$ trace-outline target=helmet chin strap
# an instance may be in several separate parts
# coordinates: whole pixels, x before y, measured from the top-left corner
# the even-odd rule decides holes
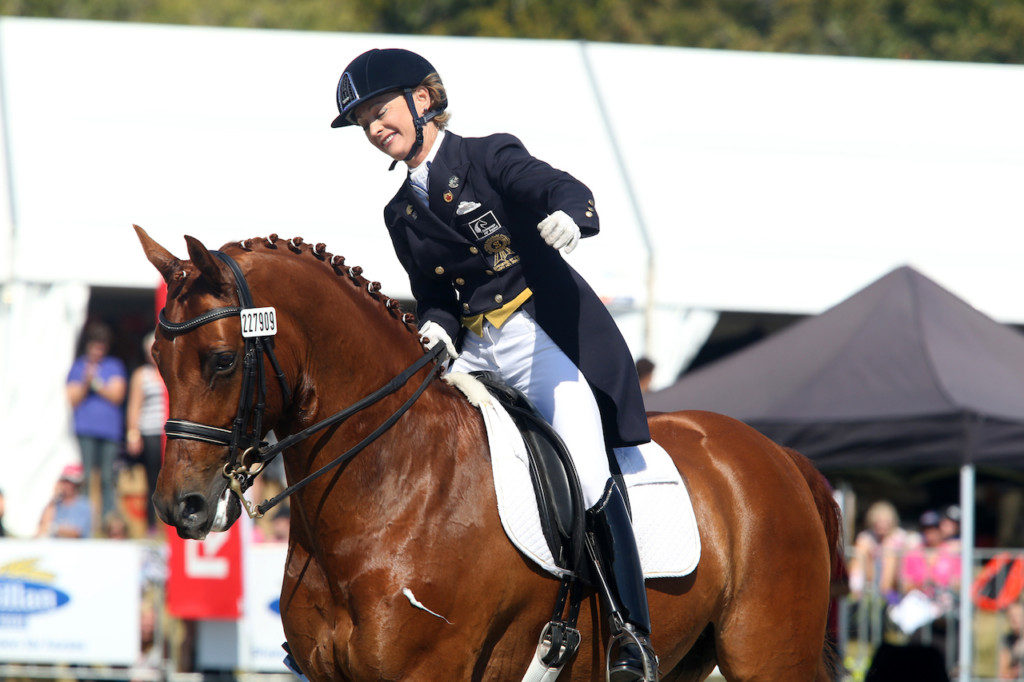
[[[417,114],[415,104],[412,97],[412,89],[407,88],[403,90],[405,100],[412,116],[415,128],[416,138],[408,154],[402,161],[407,162],[411,160],[420,150],[422,146],[424,138],[423,131],[425,124],[441,113],[439,110],[431,110],[427,111],[421,116]],[[389,171],[393,170],[399,161],[396,158],[389,167]]]

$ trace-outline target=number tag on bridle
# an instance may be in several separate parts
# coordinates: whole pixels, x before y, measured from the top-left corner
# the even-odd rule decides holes
[[[272,336],[277,334],[277,328],[276,311],[274,307],[266,307],[262,308],[253,308],[243,309],[240,313],[242,336],[247,338],[254,337]]]

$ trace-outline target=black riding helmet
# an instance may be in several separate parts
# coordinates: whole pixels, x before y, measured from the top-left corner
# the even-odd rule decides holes
[[[442,100],[438,106],[418,117],[412,97],[412,92],[429,75],[437,72],[428,61],[416,53],[402,49],[372,49],[356,57],[346,68],[339,81],[336,94],[339,114],[330,125],[335,128],[354,125],[351,115],[359,105],[380,94],[391,91],[402,91],[413,118],[416,131],[416,141],[405,160],[411,159],[420,149],[423,139],[423,125],[443,112],[447,105],[447,99]]]

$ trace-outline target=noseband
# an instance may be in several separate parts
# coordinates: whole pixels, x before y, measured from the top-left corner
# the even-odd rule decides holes
[[[165,431],[168,439],[192,440],[229,447],[229,459],[222,472],[229,480],[231,488],[250,517],[257,518],[291,494],[325,473],[351,458],[392,426],[412,405],[438,375],[440,365],[429,373],[411,397],[370,435],[331,462],[269,500],[254,506],[242,495],[255,478],[275,456],[287,448],[323,429],[341,422],[398,390],[415,374],[430,362],[441,359],[447,352],[440,342],[409,367],[378,390],[349,407],[305,429],[279,441],[272,446],[261,439],[266,403],[266,388],[264,356],[268,357],[282,390],[282,409],[291,403],[291,391],[275,355],[273,337],[245,337],[242,384],[237,411],[230,429],[202,424],[184,419],[172,417],[165,422]],[[158,316],[159,327],[167,335],[185,334],[215,320],[238,316],[254,306],[249,287],[236,261],[222,251],[212,250],[212,254],[228,266],[234,277],[240,306],[228,306],[212,309],[182,323],[169,322],[162,309]]]

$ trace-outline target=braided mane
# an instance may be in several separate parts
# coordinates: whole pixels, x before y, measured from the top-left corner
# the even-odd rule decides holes
[[[325,244],[321,242],[311,246],[298,236],[288,240],[281,240],[275,232],[266,237],[256,237],[236,242],[228,243],[248,252],[259,250],[283,252],[278,246],[283,243],[290,252],[297,254],[309,254],[329,268],[335,275],[349,282],[368,296],[382,305],[387,314],[401,322],[409,332],[416,334],[415,315],[402,311],[399,301],[381,294],[381,282],[369,280],[362,276],[363,270],[361,266],[345,266],[345,257],[327,252]]]

